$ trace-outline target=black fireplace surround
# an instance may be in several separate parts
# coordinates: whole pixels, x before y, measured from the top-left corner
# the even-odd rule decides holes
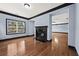
[[[36,26],[36,40],[43,41],[41,42],[46,42],[47,40],[47,26]]]

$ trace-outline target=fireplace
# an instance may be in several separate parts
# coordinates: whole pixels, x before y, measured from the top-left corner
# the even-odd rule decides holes
[[[36,26],[36,40],[42,41],[43,42],[47,41],[47,26]]]

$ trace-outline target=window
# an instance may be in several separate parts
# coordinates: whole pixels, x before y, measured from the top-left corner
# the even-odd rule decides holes
[[[23,21],[14,20],[10,19],[6,19],[6,34],[14,34],[21,33],[25,33],[26,31],[26,23]]]

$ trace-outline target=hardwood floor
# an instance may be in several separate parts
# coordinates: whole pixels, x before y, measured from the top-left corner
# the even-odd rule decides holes
[[[15,39],[10,40],[0,41],[0,55],[3,56],[8,56],[6,55],[11,56],[77,56],[77,51],[76,53],[75,49],[68,47],[67,40],[67,36],[68,38],[67,34],[59,33],[53,33],[52,36],[52,41],[50,42],[43,42],[37,41],[34,39],[32,38],[34,37],[27,37]]]

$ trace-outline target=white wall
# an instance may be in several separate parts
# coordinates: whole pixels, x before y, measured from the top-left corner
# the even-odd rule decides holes
[[[76,13],[75,16],[76,14],[75,25],[75,29],[76,27],[75,34],[75,40],[76,38],[75,42],[75,46],[79,56],[79,4],[76,4],[76,11],[75,9]]]
[[[0,40],[4,39],[17,37],[21,36],[25,36],[29,34],[29,27],[28,29],[29,25],[29,21],[25,19],[20,18],[8,15],[0,13]],[[25,21],[26,23],[26,33],[22,34],[16,34],[10,35],[6,35],[6,18],[11,19],[22,21]],[[30,26],[32,26],[31,24]],[[31,33],[30,34],[31,36]]]
[[[62,13],[57,15],[53,15],[52,18],[52,23],[68,23],[69,21],[69,11],[68,10]]]
[[[29,34],[27,35],[33,35],[34,34],[35,22],[32,20],[28,20],[29,26],[28,25],[29,31],[28,29]]]
[[[52,32],[64,32],[68,33],[68,24],[59,25],[61,24],[56,25],[52,24]]]
[[[73,6],[72,4],[69,8],[69,25],[68,38],[68,45],[70,46],[74,46],[75,48],[75,3]]]

